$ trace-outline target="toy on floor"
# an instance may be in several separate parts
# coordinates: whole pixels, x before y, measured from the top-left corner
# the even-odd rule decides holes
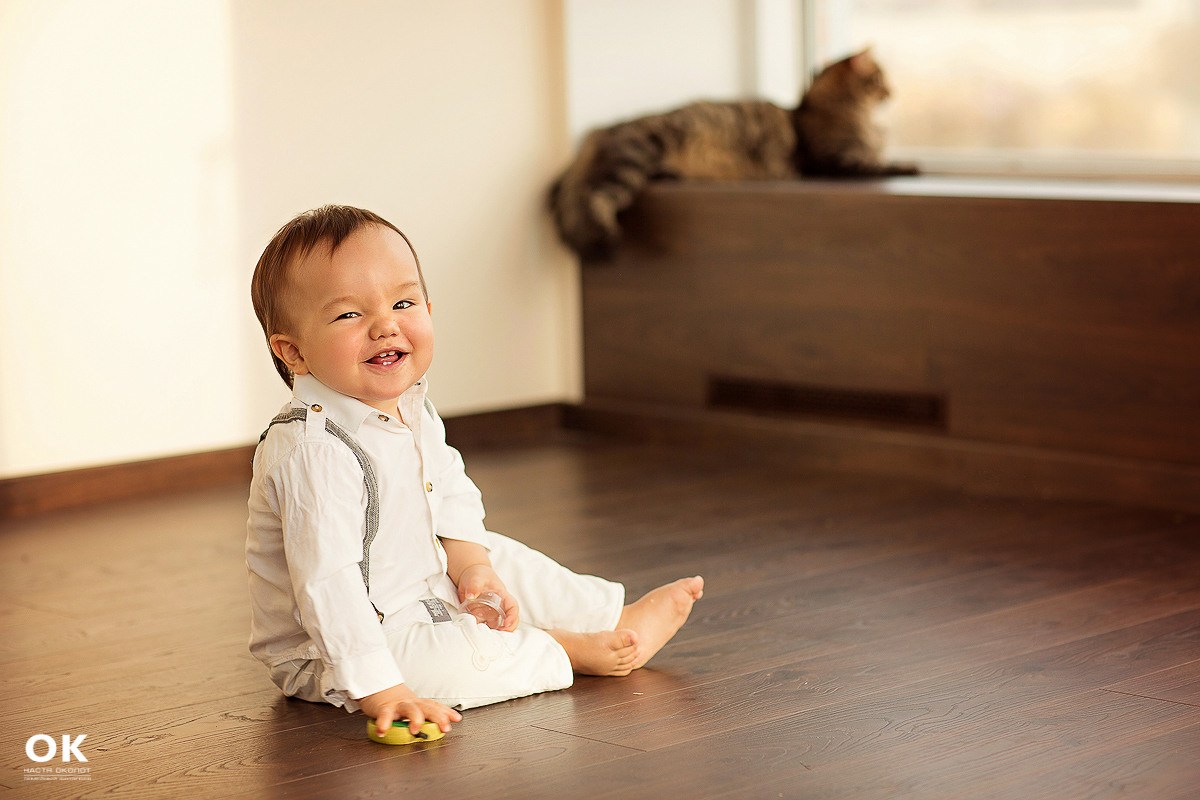
[[[367,723],[368,738],[378,743],[393,745],[400,745],[426,741],[434,741],[442,738],[446,735],[435,722],[426,721],[415,734],[409,731],[409,724],[407,720],[400,720],[394,721],[389,731],[381,737],[377,734],[376,720],[368,718]]]

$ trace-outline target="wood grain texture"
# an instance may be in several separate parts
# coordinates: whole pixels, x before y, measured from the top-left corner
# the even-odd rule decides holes
[[[694,451],[709,450],[726,452],[746,449],[785,468],[804,468],[860,474],[911,478],[975,493],[1122,502],[1192,512],[1200,511],[1200,466],[1091,455],[1070,451],[968,440],[899,427],[839,423],[824,419],[796,419],[689,408],[673,404],[587,399],[582,406],[567,410],[568,424],[577,429],[636,441],[667,443]]]
[[[1200,237],[1200,202],[1137,201],[1113,194],[1085,198],[1030,190],[1030,198],[891,192],[889,185],[920,187],[920,179],[873,184],[664,184],[652,186],[626,216],[627,239],[612,263],[587,265],[582,274],[586,399],[704,410],[710,381],[723,379],[826,388],[834,391],[915,394],[943,399],[947,431],[924,435],[924,467],[933,474],[953,475],[955,447],[1014,447],[1029,453],[1093,459],[1102,484],[1092,497],[1114,496],[1140,503],[1139,486],[1122,475],[1123,461],[1174,474],[1191,494],[1200,494],[1200,371],[1194,367],[1200,347]],[[905,474],[912,464],[903,462],[892,473]],[[1002,473],[1020,472],[1000,460]]]
[[[464,798],[869,798],[1062,797],[1184,798],[1200,780],[1196,690],[1200,620],[1200,516],[1094,503],[968,496],[922,483],[789,469],[752,456],[563,434],[548,441],[464,453],[489,506],[489,526],[518,537],[574,567],[623,580],[633,596],[680,575],[703,572],[707,591],[688,624],[648,667],[622,679],[579,678],[573,688],[474,710],[441,742],[408,748],[383,748],[365,739],[362,716],[281,697],[246,650],[248,615],[243,558],[245,495],[237,486],[0,522],[0,687],[8,699],[0,735],[0,785],[25,798],[368,798],[416,793]],[[89,781],[25,782],[24,740],[36,733],[86,733]]]
[[[1190,705],[1200,707],[1200,659],[1186,664],[1169,667],[1157,673],[1136,678],[1109,686],[1107,690],[1128,694]]]

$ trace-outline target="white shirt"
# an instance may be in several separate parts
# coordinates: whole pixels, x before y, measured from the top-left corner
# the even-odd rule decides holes
[[[439,537],[472,541],[485,546],[484,511],[479,491],[466,474],[460,454],[446,444],[443,423],[426,400],[427,380],[421,379],[399,399],[400,419],[332,390],[308,374],[295,377],[293,401],[282,410],[307,407],[307,420],[273,425],[255,453],[250,497],[246,554],[252,609],[250,651],[269,667],[291,660],[321,658],[328,674],[327,699],[338,705],[404,682],[374,609],[393,622],[430,618],[419,600],[434,595],[452,603],[455,599]],[[329,418],[353,437],[367,454],[377,476],[380,502],[378,533],[370,546],[369,595],[359,565],[363,558],[367,498],[361,465],[349,447],[324,429]]]

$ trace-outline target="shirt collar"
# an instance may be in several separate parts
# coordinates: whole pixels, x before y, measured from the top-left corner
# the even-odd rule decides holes
[[[307,407],[316,404],[320,405],[329,418],[344,429],[351,433],[356,433],[366,419],[380,416],[381,411],[358,400],[331,389],[310,374],[294,375],[293,386],[293,404],[299,404]],[[407,408],[421,408],[428,389],[428,380],[424,376],[400,397],[399,407],[402,412]]]

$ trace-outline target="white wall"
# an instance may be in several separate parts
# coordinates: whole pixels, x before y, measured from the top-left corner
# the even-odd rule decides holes
[[[439,408],[451,414],[580,398],[581,388],[577,265],[554,239],[542,204],[545,187],[569,158],[572,139],[589,127],[707,97],[719,100],[759,93],[786,105],[795,101],[788,65],[800,0],[441,0],[170,0],[0,0],[0,478],[249,444],[288,394],[273,371],[247,296],[252,265],[271,234],[295,213],[331,201],[376,209],[411,235],[422,258],[434,305],[438,349],[431,378]]]
[[[331,201],[371,207],[407,232],[420,255],[434,307],[436,354],[431,383],[440,411],[458,413],[578,398],[580,384],[576,266],[554,237],[544,205],[545,190],[570,154],[565,125],[560,12],[555,0],[491,3],[376,0],[344,3],[308,2],[268,2],[232,3],[243,237],[239,246],[251,265],[272,233],[294,213]],[[266,383],[255,396],[282,382],[258,369],[253,374]]]
[[[696,100],[728,100],[759,97],[787,106],[796,104],[801,86],[801,0],[565,0],[565,26],[569,128],[573,140],[591,128],[649,113],[662,111]]]
[[[373,208],[411,234],[422,258],[434,303],[438,340],[432,384],[441,409],[453,413],[576,398],[579,392],[577,277],[572,259],[554,242],[541,206],[543,189],[567,157],[560,7],[555,0],[476,3],[172,0],[3,0],[0,11],[0,478],[248,444],[288,395],[273,371],[248,302],[248,281],[254,262],[273,231],[295,213],[329,201]]]

